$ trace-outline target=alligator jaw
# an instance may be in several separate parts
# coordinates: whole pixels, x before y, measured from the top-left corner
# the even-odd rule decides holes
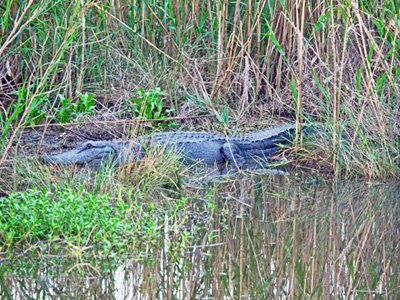
[[[58,154],[50,155],[46,155],[42,157],[44,163],[50,164],[54,164],[67,165],[74,164],[87,165],[97,167],[108,160],[115,159],[116,153],[117,151],[112,143],[108,142],[93,142],[89,141],[91,142],[86,142],[79,146],[66,152]]]

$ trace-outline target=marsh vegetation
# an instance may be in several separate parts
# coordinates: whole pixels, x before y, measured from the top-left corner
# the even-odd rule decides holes
[[[0,295],[2,299],[22,298],[26,295],[69,299],[78,298],[106,297],[112,299],[171,299],[244,298],[257,299],[284,298],[381,298],[391,299],[399,297],[400,211],[398,198],[399,188],[396,184],[369,184],[357,181],[331,183],[315,179],[272,175],[254,175],[243,178],[226,178],[221,182],[211,182],[201,187],[187,188],[182,191],[188,198],[183,198],[176,194],[167,200],[131,199],[120,204],[118,199],[98,194],[99,201],[93,204],[89,195],[85,195],[86,212],[71,209],[54,225],[49,225],[46,217],[41,227],[34,227],[23,238],[30,238],[33,245],[24,252],[3,261],[0,270]],[[45,225],[48,233],[63,239],[65,244],[58,247],[67,253],[60,256],[45,244],[36,241],[39,234],[46,234]],[[54,194],[54,206],[66,199],[72,207],[78,197],[64,190],[64,198]],[[99,220],[86,218],[96,210]],[[102,218],[111,210],[115,211],[111,218]],[[113,207],[103,208],[105,200]],[[61,242],[56,239],[50,239],[53,244]],[[57,209],[53,208],[51,215],[56,215]],[[36,193],[36,198],[44,196],[40,193]],[[110,249],[107,241],[114,243]]]
[[[284,298],[396,298],[400,287],[398,258],[400,249],[398,187],[400,159],[400,22],[398,1],[287,1],[265,0],[204,1],[164,0],[129,1],[4,0],[0,4],[0,270],[0,298],[48,297],[81,298],[105,296],[111,298],[269,298],[273,296]],[[293,165],[290,174],[275,176],[244,172],[219,178],[203,178],[173,156],[150,153],[142,161],[119,168],[105,168],[95,171],[74,166],[58,167],[43,165],[38,157],[43,154],[60,151],[87,140],[129,139],[139,134],[169,130],[198,130],[231,133],[245,132],[282,123],[296,123],[295,143],[281,152],[279,163]],[[302,137],[302,123],[322,123],[324,128],[316,138]]]
[[[1,67],[1,165],[13,155],[13,146],[26,126],[74,122],[73,128],[67,125],[56,128],[66,128],[90,137],[98,137],[102,134],[84,125],[84,121],[93,122],[111,137],[122,137],[121,126],[131,124],[140,119],[167,119],[176,116],[182,124],[164,121],[164,125],[233,132],[283,122],[296,122],[298,126],[297,147],[301,148],[301,122],[306,121],[319,121],[327,125],[327,133],[305,158],[314,158],[338,174],[353,176],[359,174],[370,177],[388,177],[398,173],[399,141],[399,77],[400,72],[399,5],[397,1],[253,1],[125,1],[24,1],[6,0],[0,5],[1,23],[0,47]]]

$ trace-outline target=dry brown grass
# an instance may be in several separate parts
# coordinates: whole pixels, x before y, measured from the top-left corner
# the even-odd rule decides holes
[[[284,122],[296,122],[299,142],[302,121],[316,120],[326,123],[329,131],[326,152],[330,154],[335,171],[350,174],[358,159],[362,165],[373,150],[384,153],[379,159],[384,161],[385,169],[365,173],[369,176],[385,176],[394,174],[398,155],[396,142],[399,130],[396,121],[399,90],[398,71],[400,67],[398,29],[396,25],[396,11],[391,1],[375,5],[368,2],[344,3],[337,1],[287,1],[285,7],[278,1],[181,1],[165,1],[164,6],[156,1],[142,2],[134,1],[105,3],[99,2],[84,3],[78,0],[72,4],[80,8],[77,12],[66,4],[49,9],[48,2],[33,5],[32,1],[20,7],[12,3],[6,32],[10,34],[1,41],[1,55],[16,55],[21,59],[13,76],[26,84],[32,74],[37,81],[35,90],[54,96],[61,93],[66,97],[73,97],[82,90],[94,92],[98,95],[98,106],[111,110],[116,116],[124,114],[125,100],[133,95],[138,88],[149,90],[159,87],[168,93],[167,106],[174,108],[177,114],[199,115],[207,111],[224,124],[225,130]],[[351,143],[343,142],[342,131],[351,136]],[[39,16],[49,21],[48,28],[38,22]],[[56,30],[58,22],[64,24],[66,31]],[[29,24],[38,30],[32,34],[27,30]],[[62,14],[69,15],[72,22],[66,22]],[[362,157],[351,157],[351,153],[363,153]],[[51,109],[56,110],[59,104],[55,102]],[[14,41],[25,41],[24,47]],[[368,139],[367,146],[359,140]],[[32,56],[36,64],[28,63]]]

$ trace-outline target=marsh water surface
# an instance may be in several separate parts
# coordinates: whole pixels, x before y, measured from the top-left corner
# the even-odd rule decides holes
[[[281,175],[277,176],[252,175],[239,179],[212,182],[188,188],[201,190],[200,196],[187,202],[181,226],[170,226],[168,220],[161,224],[162,234],[159,243],[149,243],[134,256],[122,260],[117,257],[92,257],[88,259],[73,255],[68,257],[43,254],[39,251],[13,259],[4,258],[0,267],[0,299],[208,299],[333,298],[338,299],[372,298],[393,299],[400,296],[400,201],[400,189],[398,183],[371,183],[352,181],[335,182]]]

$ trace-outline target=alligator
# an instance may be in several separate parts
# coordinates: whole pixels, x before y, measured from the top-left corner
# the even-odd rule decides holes
[[[62,153],[42,156],[44,163],[67,165],[72,164],[88,165],[92,167],[98,167],[107,162],[114,166],[118,166],[142,159],[150,149],[170,149],[181,157],[183,162],[190,165],[198,163],[209,166],[225,167],[228,165],[240,168],[265,160],[275,154],[283,147],[291,144],[295,135],[295,125],[279,125],[251,133],[236,135],[228,135],[220,133],[180,131],[174,132],[161,132],[137,137],[136,139],[125,141],[121,140],[103,141],[86,141],[75,148]],[[303,128],[310,128],[310,125],[303,124]]]

